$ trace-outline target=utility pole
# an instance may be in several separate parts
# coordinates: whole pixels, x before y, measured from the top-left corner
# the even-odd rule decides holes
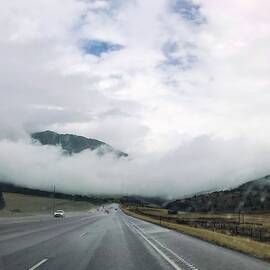
[[[53,215],[55,211],[55,186],[54,184],[53,195]]]

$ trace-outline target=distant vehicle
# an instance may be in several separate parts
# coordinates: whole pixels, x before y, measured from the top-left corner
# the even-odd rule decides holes
[[[108,211],[106,208],[105,213],[109,214],[109,209]]]
[[[54,217],[63,217],[61,218],[65,217],[65,212],[62,210],[56,210],[54,213]]]

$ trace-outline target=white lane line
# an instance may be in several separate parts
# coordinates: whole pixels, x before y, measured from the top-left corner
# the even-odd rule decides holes
[[[181,268],[173,261],[163,252],[154,244],[145,237],[139,230],[134,227],[135,228],[131,228],[127,222],[125,221],[124,221],[127,226],[132,230],[134,230],[149,244],[154,250],[160,254],[160,256],[164,258],[174,269],[179,270],[184,270]]]
[[[88,232],[85,232],[81,234],[80,237],[81,238],[88,234]]]
[[[158,240],[153,237],[150,238],[155,241],[159,246],[163,248],[169,252],[185,265],[190,268],[194,270],[200,270],[197,268],[192,264],[187,261],[183,258],[181,257],[173,251],[159,242]],[[141,228],[140,229],[138,225],[137,225],[132,222],[131,223],[135,228],[143,233],[145,233]]]
[[[33,270],[37,268],[41,265],[45,263],[48,259],[46,258],[42,260],[38,263],[30,268],[29,269],[29,270]]]
[[[184,264],[190,268],[194,270],[199,270],[197,267],[192,264],[188,262],[183,258],[177,255],[175,252],[163,245],[156,239],[152,237],[150,238],[152,239],[157,243],[163,248],[165,249],[173,255]]]

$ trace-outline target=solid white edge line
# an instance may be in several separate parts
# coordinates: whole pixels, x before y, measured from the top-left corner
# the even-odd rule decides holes
[[[155,241],[160,246],[165,249],[169,252],[179,260],[183,263],[190,268],[196,270],[200,270],[197,268],[192,264],[186,261],[185,259],[181,257],[173,251],[159,242],[158,240],[153,237],[150,238]],[[144,233],[142,229],[137,225],[132,222],[131,224],[138,230],[142,232],[143,233]]]
[[[139,230],[135,228],[131,228],[127,222],[125,221],[124,221],[127,226],[132,230],[136,231],[156,252],[158,252],[160,256],[164,258],[174,269],[179,270],[184,270],[181,268],[173,261],[164,253],[155,245],[144,236]]]
[[[45,263],[45,262],[49,259],[45,258],[38,263],[30,268],[29,269],[29,270],[33,270],[37,268],[41,265]]]
[[[152,237],[153,240],[157,243],[163,248],[165,249],[173,255],[182,262],[186,265],[192,269],[196,270],[200,270],[197,268],[192,264],[188,262],[183,258],[176,254],[175,252],[163,245],[156,239]]]
[[[198,268],[191,263],[187,262],[186,260],[175,253],[175,252],[163,245],[157,240],[153,237],[150,238],[153,240],[163,248],[165,249],[178,259],[180,261],[185,264],[185,265],[193,270],[199,270],[199,268]],[[131,224],[139,231],[143,234],[144,233],[142,229],[137,225],[130,221],[130,225]],[[133,219],[137,220],[135,218],[128,216],[128,218]],[[126,216],[124,212],[123,214]]]

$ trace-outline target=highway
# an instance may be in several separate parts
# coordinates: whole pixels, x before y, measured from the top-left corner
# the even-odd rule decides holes
[[[205,270],[270,270],[270,264],[231,250],[216,246],[206,242],[166,229],[125,215],[120,209],[116,210],[114,208],[108,213],[100,211],[67,216],[66,218],[56,218],[50,217],[18,219],[0,219],[0,269],[7,270],[54,270],[58,269],[65,270],[117,270],[162,270],[194,270],[198,269]]]

